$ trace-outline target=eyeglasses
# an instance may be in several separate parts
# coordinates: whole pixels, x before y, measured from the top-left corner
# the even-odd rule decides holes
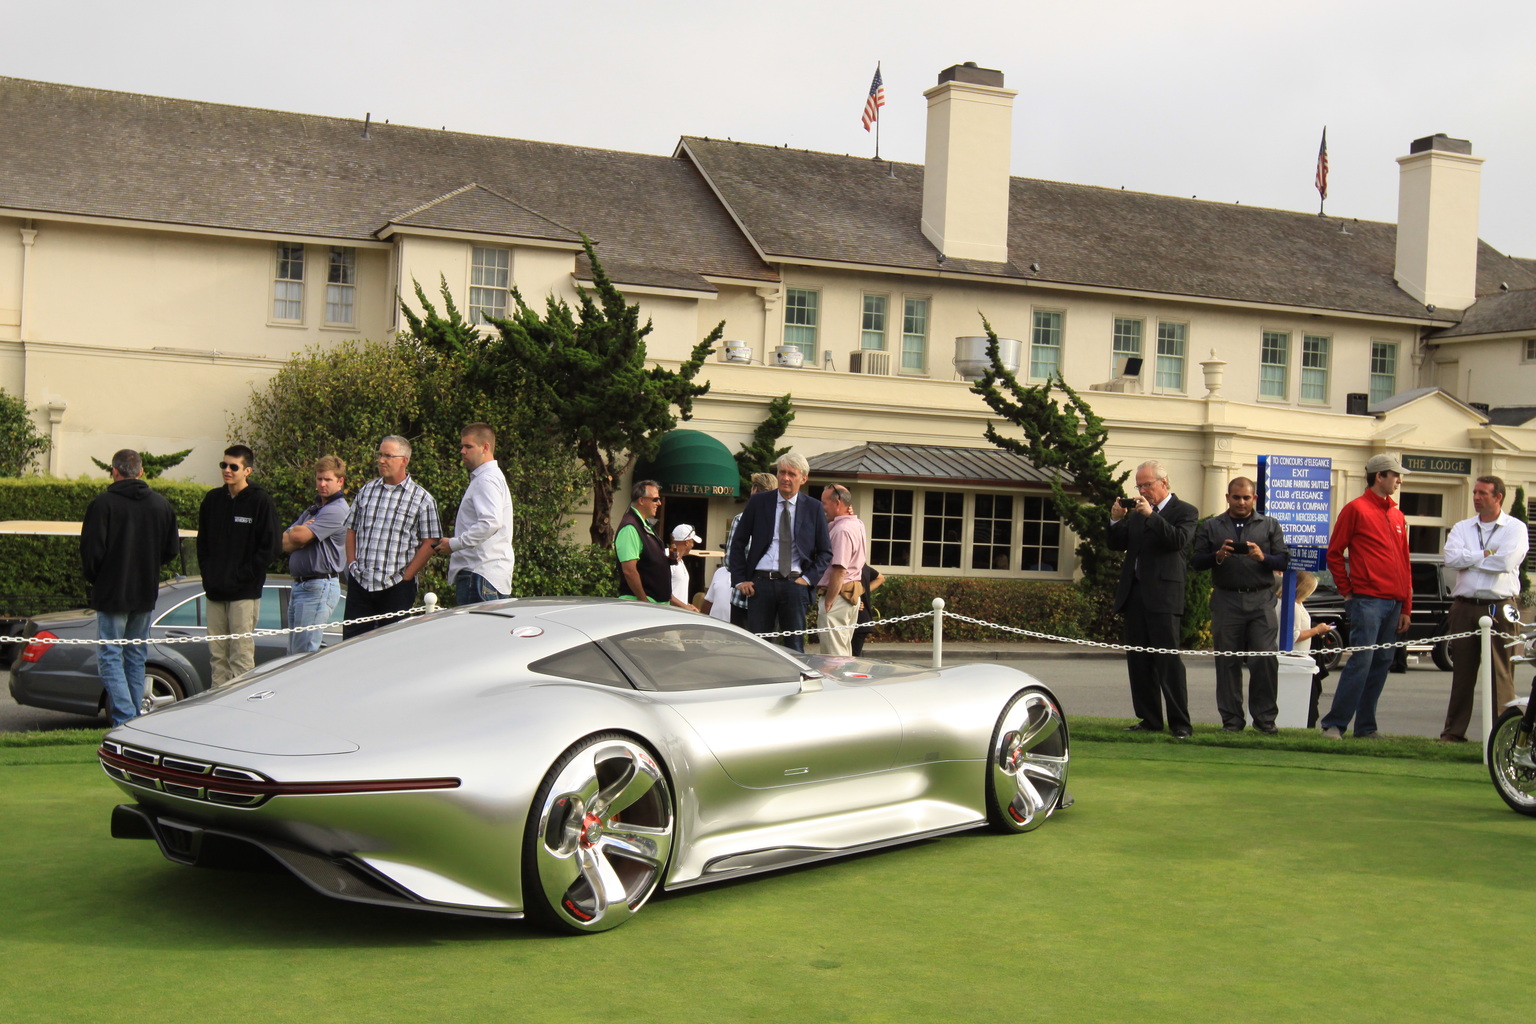
[[[231,463],[222,461],[218,464],[220,469],[232,472],[237,472],[246,467],[238,463]]]
[[[400,454],[392,454],[380,452],[376,453],[377,459],[382,460],[401,458],[406,458],[407,456]]]
[[[645,496],[636,500],[639,502],[656,503],[660,503],[663,499],[659,496]]]

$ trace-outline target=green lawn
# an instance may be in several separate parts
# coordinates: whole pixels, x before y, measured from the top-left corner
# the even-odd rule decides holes
[[[659,899],[618,932],[587,938],[553,938],[523,926],[349,905],[315,895],[288,876],[197,871],[165,863],[150,843],[110,840],[106,820],[119,795],[94,766],[88,745],[5,748],[0,818],[5,837],[0,894],[0,1022],[327,1021],[894,1021],[1421,1021],[1517,1019],[1515,991],[1536,897],[1520,872],[1536,838],[1536,822],[1506,811],[1478,764],[1215,746],[1081,741],[1075,745],[1072,789],[1078,804],[1027,837],[966,835]]]

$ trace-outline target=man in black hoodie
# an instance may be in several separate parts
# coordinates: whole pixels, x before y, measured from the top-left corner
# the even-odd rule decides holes
[[[224,485],[207,493],[200,508],[197,552],[205,590],[206,622],[209,636],[248,633],[255,628],[268,564],[273,560],[279,534],[274,504],[267,492],[250,481],[255,454],[245,445],[234,445],[226,449],[220,467]],[[211,685],[220,685],[254,667],[254,640],[250,638],[210,641]]]
[[[159,566],[172,561],[180,551],[175,515],[169,503],[142,480],[142,460],[138,452],[126,448],[114,454],[111,466],[112,485],[87,508],[81,533],[82,574],[91,586],[90,607],[96,611],[99,639],[145,639],[158,595]],[[108,697],[108,711],[113,727],[138,715],[144,690],[146,649],[144,644],[102,646],[98,653],[98,670]]]

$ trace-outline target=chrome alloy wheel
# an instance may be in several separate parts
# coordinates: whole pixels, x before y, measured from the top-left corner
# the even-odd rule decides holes
[[[650,751],[628,737],[610,734],[588,738],[570,749],[549,772],[536,800],[526,845],[525,902],[533,915],[568,931],[585,933],[613,929],[636,913],[660,884],[671,850],[674,826],[673,801],[664,775]]]
[[[1533,765],[1533,756],[1536,752],[1536,744],[1517,749],[1515,745],[1524,711],[1518,707],[1506,710],[1496,723],[1488,741],[1487,759],[1490,776],[1502,799],[1515,811],[1530,816],[1536,816],[1536,769]]]
[[[987,806],[989,823],[998,831],[1013,833],[1028,832],[1042,824],[1061,803],[1067,782],[1069,755],[1068,731],[1064,716],[1053,700],[1043,691],[1032,689],[1017,694],[1000,716],[989,752]]]

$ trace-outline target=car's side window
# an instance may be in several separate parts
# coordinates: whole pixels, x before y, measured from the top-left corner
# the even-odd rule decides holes
[[[205,625],[202,610],[202,596],[196,596],[183,602],[165,613],[154,624],[158,626],[173,627],[197,627]]]
[[[607,655],[595,644],[587,643],[533,663],[529,667],[532,671],[544,674],[613,686],[632,690],[632,684]]]
[[[604,641],[640,673],[647,688],[670,691],[739,686],[778,682],[800,681],[801,667],[777,651],[738,632],[706,625],[694,626],[688,625],[645,629]]]
[[[283,609],[287,602],[288,587],[263,587],[256,628],[267,629],[283,629]]]

